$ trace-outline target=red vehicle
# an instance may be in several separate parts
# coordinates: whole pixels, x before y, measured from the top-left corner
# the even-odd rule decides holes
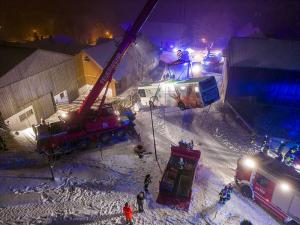
[[[132,130],[134,124],[126,119],[124,120],[114,113],[112,106],[106,105],[104,103],[109,84],[116,69],[122,58],[125,54],[127,50],[136,38],[137,34],[145,22],[158,1],[159,0],[148,0],[142,11],[131,27],[126,33],[122,41],[100,76],[93,88],[82,104],[78,111],[69,113],[68,117],[57,122],[50,124],[42,123],[37,129],[37,151],[54,154],[58,154],[68,152],[87,145],[91,140],[99,140],[104,143],[109,141],[114,136],[123,136],[126,130]],[[105,91],[99,107],[97,110],[93,110],[92,107],[101,91],[105,89]]]
[[[238,160],[235,180],[243,195],[254,200],[259,204],[269,211],[278,219],[289,225],[300,225],[300,174],[296,172],[293,168],[286,165],[278,160],[268,157],[262,153],[260,153],[250,157],[245,157]]]
[[[195,173],[201,153],[199,150],[193,150],[192,147],[186,144],[181,144],[178,146],[171,146],[171,155],[168,163],[163,175],[161,182],[160,181],[159,194],[157,199],[157,203],[168,205],[177,208],[182,209],[187,211],[189,208],[192,192],[192,187],[194,179]]]

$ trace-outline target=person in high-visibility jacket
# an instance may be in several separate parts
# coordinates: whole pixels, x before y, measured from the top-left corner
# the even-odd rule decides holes
[[[123,213],[125,217],[126,221],[126,224],[131,225],[133,225],[133,212],[128,202],[126,202],[123,208]]]

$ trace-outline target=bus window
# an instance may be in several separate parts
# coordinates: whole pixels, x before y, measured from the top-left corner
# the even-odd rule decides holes
[[[138,92],[139,96],[142,97],[146,97],[146,93],[144,89],[139,89]]]

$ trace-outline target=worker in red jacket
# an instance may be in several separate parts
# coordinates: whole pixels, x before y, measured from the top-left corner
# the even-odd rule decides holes
[[[132,216],[133,212],[131,208],[132,207],[130,207],[128,202],[126,202],[124,207],[123,208],[123,212],[126,220],[126,224],[129,225],[133,225]]]

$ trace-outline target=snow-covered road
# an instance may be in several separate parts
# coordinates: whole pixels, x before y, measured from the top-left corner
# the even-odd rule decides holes
[[[48,180],[50,176],[47,165],[31,168],[12,170],[2,169],[0,175],[5,187],[0,189],[0,224],[125,224],[121,211],[123,205],[127,200],[134,206],[136,194],[142,190],[144,176],[149,172],[153,177],[153,182],[150,186],[151,195],[147,199],[144,214],[134,214],[135,224],[148,225],[153,224],[157,225],[164,224],[182,225],[189,224],[238,224],[243,219],[248,219],[256,225],[274,225],[278,223],[256,204],[245,198],[235,191],[231,200],[221,207],[217,204],[218,198],[218,193],[225,184],[233,181],[237,158],[243,154],[253,152],[254,147],[249,149],[249,135],[242,129],[228,116],[213,108],[208,112],[200,109],[181,111],[175,108],[154,110],[155,135],[156,133],[158,155],[161,168],[165,167],[170,155],[170,145],[182,140],[193,140],[196,148],[202,152],[200,165],[196,176],[190,208],[189,212],[183,212],[160,205],[155,202],[158,192],[158,187],[161,175],[153,154],[140,159],[134,154],[133,149],[136,143],[128,141],[102,148],[102,157],[100,149],[93,149],[68,155],[55,164],[55,170],[56,182]],[[139,113],[136,120],[137,128],[141,135],[143,143],[147,151],[153,152],[152,132],[149,112],[145,111]]]

